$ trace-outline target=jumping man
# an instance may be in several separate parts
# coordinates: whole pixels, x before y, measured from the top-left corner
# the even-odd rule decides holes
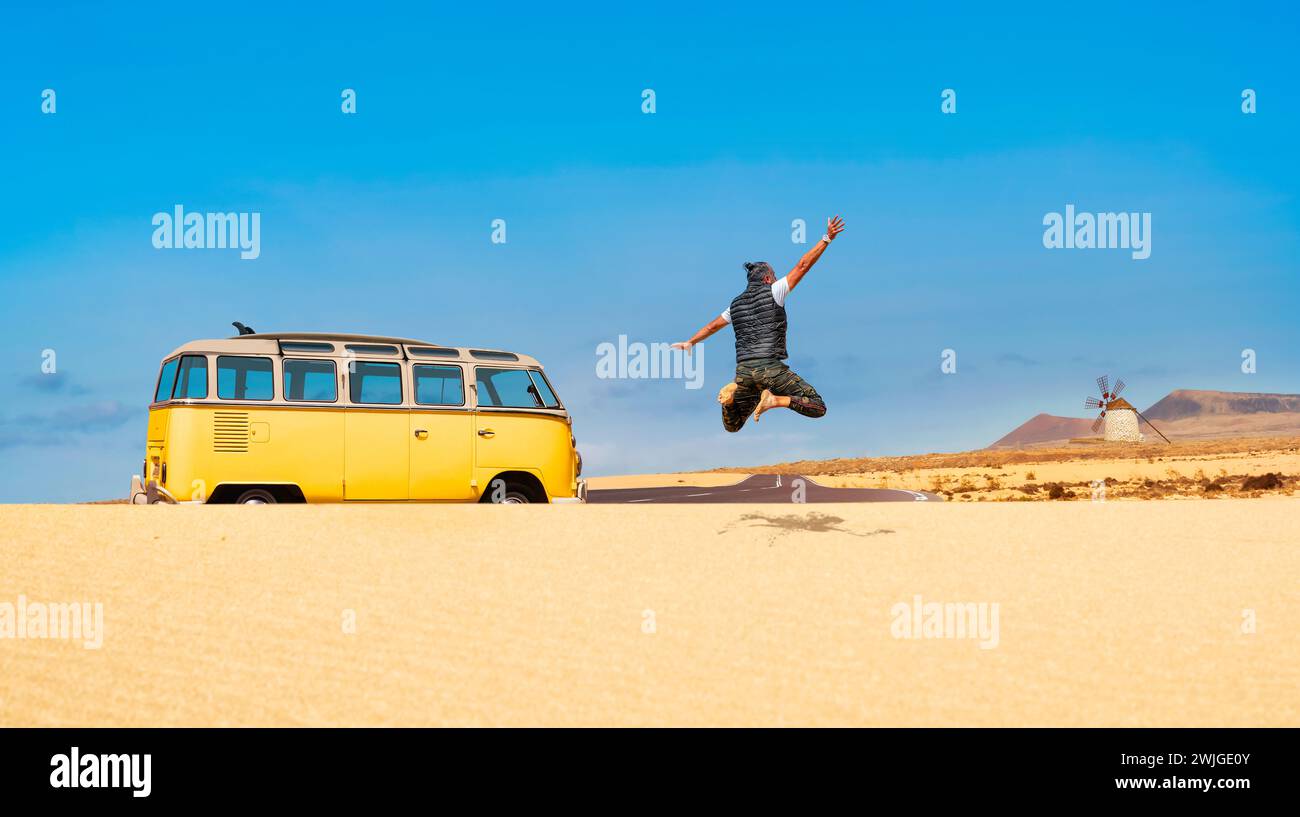
[[[788,275],[778,280],[767,262],[744,263],[748,285],[723,313],[700,329],[689,341],[673,344],[674,348],[688,351],[730,323],[735,333],[737,365],[735,379],[720,390],[718,400],[722,407],[723,426],[729,432],[739,431],[751,413],[756,423],[768,409],[786,407],[813,419],[826,414],[826,405],[814,388],[785,365],[787,322],[785,300],[844,227],[843,221],[837,216],[828,220],[827,231],[820,241],[802,257]]]

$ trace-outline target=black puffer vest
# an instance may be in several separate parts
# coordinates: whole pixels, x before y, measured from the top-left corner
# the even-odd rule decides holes
[[[735,334],[737,362],[770,359],[784,360],[788,356],[786,349],[787,315],[784,307],[777,305],[772,293],[770,284],[756,281],[732,301],[730,308],[731,320]]]

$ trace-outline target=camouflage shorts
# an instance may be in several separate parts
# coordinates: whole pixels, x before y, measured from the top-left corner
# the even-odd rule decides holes
[[[816,390],[779,360],[766,361],[745,361],[737,364],[735,382],[737,386],[732,404],[722,406],[723,427],[730,432],[739,431],[756,408],[762,392],[766,389],[779,396],[791,397],[791,409],[805,416],[813,418],[822,417],[826,412],[826,405]]]

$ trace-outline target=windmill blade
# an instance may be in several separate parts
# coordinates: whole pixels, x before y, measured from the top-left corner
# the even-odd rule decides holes
[[[1104,412],[1098,416],[1092,425],[1091,429],[1094,433],[1099,430],[1103,422],[1105,416],[1105,412]]]
[[[1102,375],[1104,376],[1098,377],[1096,381],[1103,396],[1108,392],[1108,384],[1109,380],[1107,375]]]
[[[1087,397],[1085,400],[1085,408],[1088,409],[1101,408],[1104,404],[1102,401],[1095,397]]]
[[[1124,389],[1126,385],[1122,378],[1116,380],[1114,389],[1111,394],[1112,398],[1117,397]]]

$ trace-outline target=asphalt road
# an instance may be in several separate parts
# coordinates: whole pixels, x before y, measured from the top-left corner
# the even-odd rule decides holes
[[[790,503],[794,501],[794,492],[801,487],[804,493],[804,501],[810,503],[858,502],[943,501],[941,497],[931,493],[893,489],[853,488],[832,488],[819,485],[809,478],[797,475],[778,475],[763,474],[752,476],[734,485],[715,487],[683,486],[648,488],[589,490],[588,503]]]

